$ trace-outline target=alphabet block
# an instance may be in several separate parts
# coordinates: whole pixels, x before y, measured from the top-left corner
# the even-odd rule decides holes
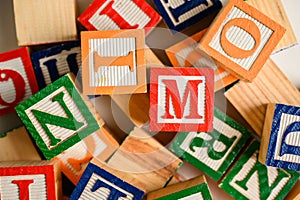
[[[291,170],[300,171],[300,142],[297,135],[299,131],[300,117],[300,107],[293,106],[281,104],[268,104],[263,131],[259,157],[259,161],[269,166],[277,167]]]
[[[4,200],[6,199],[33,200],[45,199],[50,200],[57,200],[61,199],[62,194],[61,187],[61,176],[59,166],[57,163],[41,161],[29,161],[23,162],[20,161],[16,162],[0,162],[0,198]]]
[[[193,165],[209,176],[216,181],[220,180],[220,179],[228,169],[250,136],[250,133],[243,127],[233,120],[217,109],[215,109],[214,114],[214,128],[213,132],[205,133],[207,132],[193,132],[179,133],[171,145],[170,148],[175,154]]]
[[[77,40],[76,19],[76,2],[73,0],[54,0],[50,1],[44,0],[14,0],[14,12],[16,29],[18,42],[19,46],[24,46],[57,42],[66,41]]]
[[[292,188],[299,178],[299,174],[295,171],[290,171],[272,167],[268,167],[262,164],[258,161],[259,142],[254,141],[243,154],[237,162],[231,169],[222,181],[219,186],[221,188],[230,194],[233,198],[248,199],[283,199]]]
[[[206,182],[205,176],[200,176],[184,182],[178,183],[156,191],[150,192],[147,196],[147,200],[159,200],[178,199],[203,199],[212,200],[212,197],[210,193],[209,188]]]
[[[150,131],[212,131],[213,127],[213,116],[214,92],[213,69],[207,68],[151,68],[150,73]]]
[[[235,85],[225,92],[226,97],[235,108],[243,117],[253,129],[260,137],[262,133],[266,110],[266,105],[269,103],[279,102],[283,104],[294,105],[300,105],[300,94],[298,90],[288,79],[284,74],[276,65],[270,58],[264,66],[261,71],[256,78],[252,83],[241,81]]]
[[[93,163],[89,163],[86,169],[71,196],[70,195],[70,200],[85,199],[125,199],[140,200],[144,197],[144,192],[124,181],[94,164]]]
[[[71,74],[67,74],[62,77],[36,94],[20,104],[15,108],[19,116],[27,128],[29,132],[47,159],[50,159],[59,154],[80,141],[84,138],[96,131],[102,126],[101,122],[96,120],[89,107],[89,106],[78,91],[74,84],[74,76]]]
[[[145,1],[141,0],[108,0],[110,1],[102,0],[96,0],[90,4],[88,8],[81,14],[78,20],[82,24],[90,31],[101,30],[108,30],[131,29],[145,29],[146,34],[154,27],[158,24],[161,19],[160,15]]]
[[[40,89],[42,89],[59,78],[66,73],[71,72],[76,75],[78,71],[79,66],[81,66],[81,54],[80,41],[75,42],[63,43],[54,47],[36,52],[32,53],[31,57],[38,83]]]
[[[154,2],[161,15],[168,26],[173,32],[182,30],[189,27],[197,22],[222,8],[222,3],[218,0],[196,0],[192,1],[186,0],[154,0]]]
[[[21,48],[0,54],[0,116],[14,111],[14,107],[19,103],[28,98],[32,95],[38,91],[38,87],[35,76],[30,59],[29,53],[27,48]]]
[[[166,49],[166,53],[171,62],[174,67],[190,67],[192,66],[200,68],[203,67],[210,67],[215,69],[214,84],[214,90],[217,91],[225,87],[238,80],[237,78],[229,73],[219,66],[217,66],[215,62],[207,55],[200,51],[196,49],[199,42],[205,33],[206,33],[207,29],[205,29],[182,41]]]
[[[144,30],[110,30],[108,31],[89,31],[81,33],[82,43],[82,53],[83,69],[82,73],[83,79],[83,93],[87,95],[104,94],[113,94],[146,93],[147,89],[146,80],[146,70],[144,54]]]
[[[236,76],[247,81],[252,81],[257,75],[272,52],[275,48],[285,32],[285,28],[284,28],[276,22],[272,20],[259,11],[242,0],[232,0],[226,5],[216,18],[203,38],[200,42],[199,48],[203,50],[210,55],[216,60],[221,63],[224,68]]]

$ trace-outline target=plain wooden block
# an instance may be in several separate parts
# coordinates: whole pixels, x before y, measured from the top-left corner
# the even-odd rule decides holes
[[[203,67],[209,67],[215,69],[214,84],[214,90],[217,91],[225,87],[238,80],[237,78],[229,73],[219,66],[217,66],[213,59],[203,52],[200,52],[197,48],[198,43],[202,38],[205,33],[206,33],[207,29],[201,31],[172,46],[165,50],[168,57],[173,67],[190,67],[192,66],[200,68]]]
[[[225,92],[225,96],[236,109],[243,117],[258,135],[261,136],[263,130],[264,118],[265,120],[266,104],[271,103],[279,102],[283,104],[294,105],[300,105],[300,94],[298,90],[288,79],[283,73],[270,58],[264,66],[259,74],[253,82],[249,83],[241,81]]]
[[[200,42],[199,48],[207,53],[220,63],[228,71],[240,78],[249,81],[253,81],[263,66],[266,61],[277,45],[285,32],[285,28],[262,13],[242,0],[231,0],[223,9],[216,18]]]
[[[261,144],[260,148],[259,161],[269,166],[287,169],[291,170],[300,171],[300,141],[298,136],[300,120],[300,107],[296,106],[273,103],[274,104],[268,104],[266,112]]]
[[[290,171],[272,167],[268,167],[265,165],[258,162],[259,142],[253,141],[247,149],[233,166],[230,170],[225,176],[219,186],[228,193],[235,199],[284,199],[284,198],[298,180],[299,176],[298,172],[294,171]]]
[[[0,162],[0,199],[7,200],[5,199],[34,200],[42,199],[53,200],[58,200],[62,198],[62,190],[60,168],[59,164],[55,162],[43,161],[20,161],[16,162]]]
[[[299,180],[288,194],[285,199],[288,200],[300,200],[300,183]]]
[[[209,188],[206,182],[205,176],[200,176],[187,181],[175,184],[159,190],[151,192],[147,194],[147,200],[160,200],[179,199],[201,199],[212,200],[212,196],[211,196]]]
[[[181,165],[182,161],[174,155],[158,142],[143,130],[140,128],[135,127],[126,138],[123,142],[120,147],[112,157],[108,161],[108,166],[117,170],[125,172],[135,179],[139,180],[140,182],[145,183],[145,191],[148,192],[164,187],[170,178],[174,175],[176,171]]]
[[[75,40],[77,39],[76,20],[76,0],[50,0],[52,1],[44,0],[14,0],[14,12],[16,29],[18,42],[19,46],[24,46],[42,44],[58,42]]]
[[[150,68],[150,130],[153,131],[213,131],[213,123],[214,91],[213,69],[207,68]]]
[[[50,159],[56,156],[82,140],[84,138],[98,130],[103,125],[103,121],[99,116],[95,115],[92,107],[79,92],[75,86],[73,74],[70,73],[65,75],[25,101],[24,101],[15,108],[19,116],[29,132],[46,158],[46,159]]]
[[[32,95],[38,91],[38,87],[36,79],[30,58],[28,49],[24,47],[25,48],[21,48],[0,54],[0,94],[1,92],[0,99],[0,116],[9,113],[14,112],[14,107],[19,103],[28,98]]]
[[[158,24],[161,19],[160,15],[145,1],[137,0],[108,1],[104,0],[94,0],[89,6],[83,13],[79,16],[78,21],[83,25],[90,31],[101,30],[108,30],[131,29],[144,29],[147,34],[154,27]]]
[[[246,129],[236,122],[217,109],[215,107],[214,116],[214,130],[211,132],[184,132],[178,133],[176,137],[172,142],[169,148],[178,156],[190,163],[199,169],[207,175],[216,181],[219,181],[221,178],[229,168],[232,163],[237,157],[239,153],[249,138],[251,134]]]
[[[142,93],[146,93],[147,89],[146,78],[145,53],[144,50],[145,44],[144,30],[109,30],[107,31],[89,31],[81,32],[82,61],[83,68],[82,72],[83,82],[83,93],[87,95],[108,94],[121,94]]]

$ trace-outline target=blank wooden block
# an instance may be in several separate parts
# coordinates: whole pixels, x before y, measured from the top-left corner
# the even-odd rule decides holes
[[[144,30],[110,30],[108,31],[91,31],[81,32],[82,46],[82,55],[83,69],[82,73],[83,79],[83,93],[87,95],[104,94],[123,94],[142,93],[146,93],[147,89],[146,80],[146,70],[144,54],[145,43]]]
[[[24,46],[57,42],[75,40],[77,39],[76,20],[76,0],[50,0],[52,1],[44,0],[14,0],[14,12],[16,29],[18,42],[19,46]]]
[[[269,166],[287,169],[291,170],[300,171],[300,142],[298,134],[300,126],[300,107],[288,105],[273,103],[275,104],[268,104],[266,113],[265,118],[264,127],[263,131],[259,157],[259,161]]]
[[[249,83],[241,81],[225,92],[225,96],[236,109],[243,117],[259,136],[261,136],[263,129],[263,125],[265,117],[266,105],[269,103],[279,102],[284,104],[295,105],[300,105],[300,94],[298,90],[288,79],[283,73],[275,64],[270,58],[264,66],[259,74],[253,82]]]
[[[16,162],[0,162],[0,198],[4,200],[8,199],[31,200],[47,199],[48,200],[58,200],[62,198],[61,178],[60,169],[58,164],[54,162],[36,161],[25,161],[23,162],[20,161]]]
[[[211,56],[217,61],[228,71],[240,78],[249,81],[253,81],[274,49],[277,45],[285,32],[285,28],[262,13],[242,0],[231,0],[223,9],[216,18],[201,41],[200,42],[199,48],[203,50]]]
[[[237,157],[242,148],[245,144],[249,138],[251,134],[246,129],[217,109],[215,109],[214,114],[214,130],[211,132],[181,132],[177,134],[176,138],[172,142],[170,148],[175,154],[193,165],[199,169],[207,175],[216,181],[220,180],[232,163]]]
[[[180,199],[202,199],[211,200],[212,198],[209,188],[206,182],[205,176],[201,176],[197,177],[190,180],[173,185],[167,187],[156,191],[151,192],[147,194],[147,200],[159,200]]]
[[[243,154],[240,158],[230,170],[226,175],[222,181],[219,186],[228,193],[234,198],[245,199],[283,199],[292,188],[299,178],[299,174],[295,171],[289,171],[277,168],[272,167],[268,167],[262,164],[258,161],[259,142],[254,141]]]
[[[77,89],[74,82],[74,76],[71,74],[67,74],[62,77],[36,94],[20,104],[15,108],[19,116],[27,128],[29,132],[47,159],[51,159],[77,143],[84,138],[98,130],[103,125],[103,121],[98,116],[94,115],[93,108],[86,102]]]
[[[108,161],[108,166],[117,170],[126,172],[127,174],[131,174],[132,178],[136,179],[145,184],[145,191],[148,192],[164,187],[168,180],[173,176],[176,171],[182,164],[181,160],[175,156],[163,146],[140,128],[134,128],[132,132],[127,137],[123,142],[118,150]]]

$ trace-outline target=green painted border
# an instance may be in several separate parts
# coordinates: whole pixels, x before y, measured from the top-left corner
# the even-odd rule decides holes
[[[207,184],[206,183],[202,183],[202,184],[197,185],[186,189],[178,192],[176,192],[172,194],[155,199],[158,200],[168,200],[173,199],[171,200],[176,200],[180,198],[186,197],[193,194],[201,192],[204,199],[207,200],[212,200],[212,196],[211,195]]]
[[[248,148],[231,170],[228,174],[219,185],[219,187],[225,191],[233,197],[237,199],[248,199],[242,194],[233,187],[230,184],[230,183],[237,173],[241,170],[243,166],[252,156],[258,149],[259,151],[260,144],[259,142],[255,140]],[[291,178],[282,189],[281,191],[276,198],[277,199],[284,199],[284,198],[292,188],[297,181],[298,181],[299,175],[300,174],[295,171],[285,170],[283,170],[291,175]],[[267,167],[266,166],[260,163],[259,164],[259,165],[263,166]]]
[[[43,153],[45,157],[49,160],[72,146],[80,141],[84,138],[96,131],[100,128],[98,123],[89,109],[82,98],[68,74],[66,74],[59,79],[37,93],[14,108],[16,111],[31,135]],[[64,86],[70,95],[73,99],[76,105],[87,122],[88,126],[77,134],[71,137],[64,142],[60,144],[50,151],[47,146],[38,132],[25,112],[25,110],[43,99],[58,89],[63,86]]]
[[[194,157],[182,149],[181,150],[180,146],[185,139],[189,133],[187,132],[178,133],[177,137],[171,145],[170,148],[175,154],[185,160],[199,169],[216,181],[220,180],[220,179],[229,167],[240,151],[251,135],[249,131],[245,128],[232,119],[227,116],[222,112],[216,108],[214,110],[214,116],[220,120],[227,124],[231,127],[239,131],[242,135],[242,136],[234,148],[233,148],[231,153],[227,156],[227,159],[223,162],[218,171],[213,170],[204,163]]]

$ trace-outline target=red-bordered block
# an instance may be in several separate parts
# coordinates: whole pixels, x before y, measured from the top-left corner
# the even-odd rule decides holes
[[[81,15],[78,19],[79,22],[86,27],[89,31],[100,30],[107,30],[130,29],[142,29],[146,28],[145,31],[147,33],[154,27],[156,26],[161,19],[160,15],[144,0],[95,0]]]
[[[28,50],[26,47],[14,50],[0,54],[0,116],[14,111],[14,107],[20,102],[26,99],[38,91],[38,87],[31,62]]]
[[[150,78],[150,131],[198,131],[209,132],[213,130],[213,124],[214,90],[214,74],[213,69],[207,68],[152,68]]]

